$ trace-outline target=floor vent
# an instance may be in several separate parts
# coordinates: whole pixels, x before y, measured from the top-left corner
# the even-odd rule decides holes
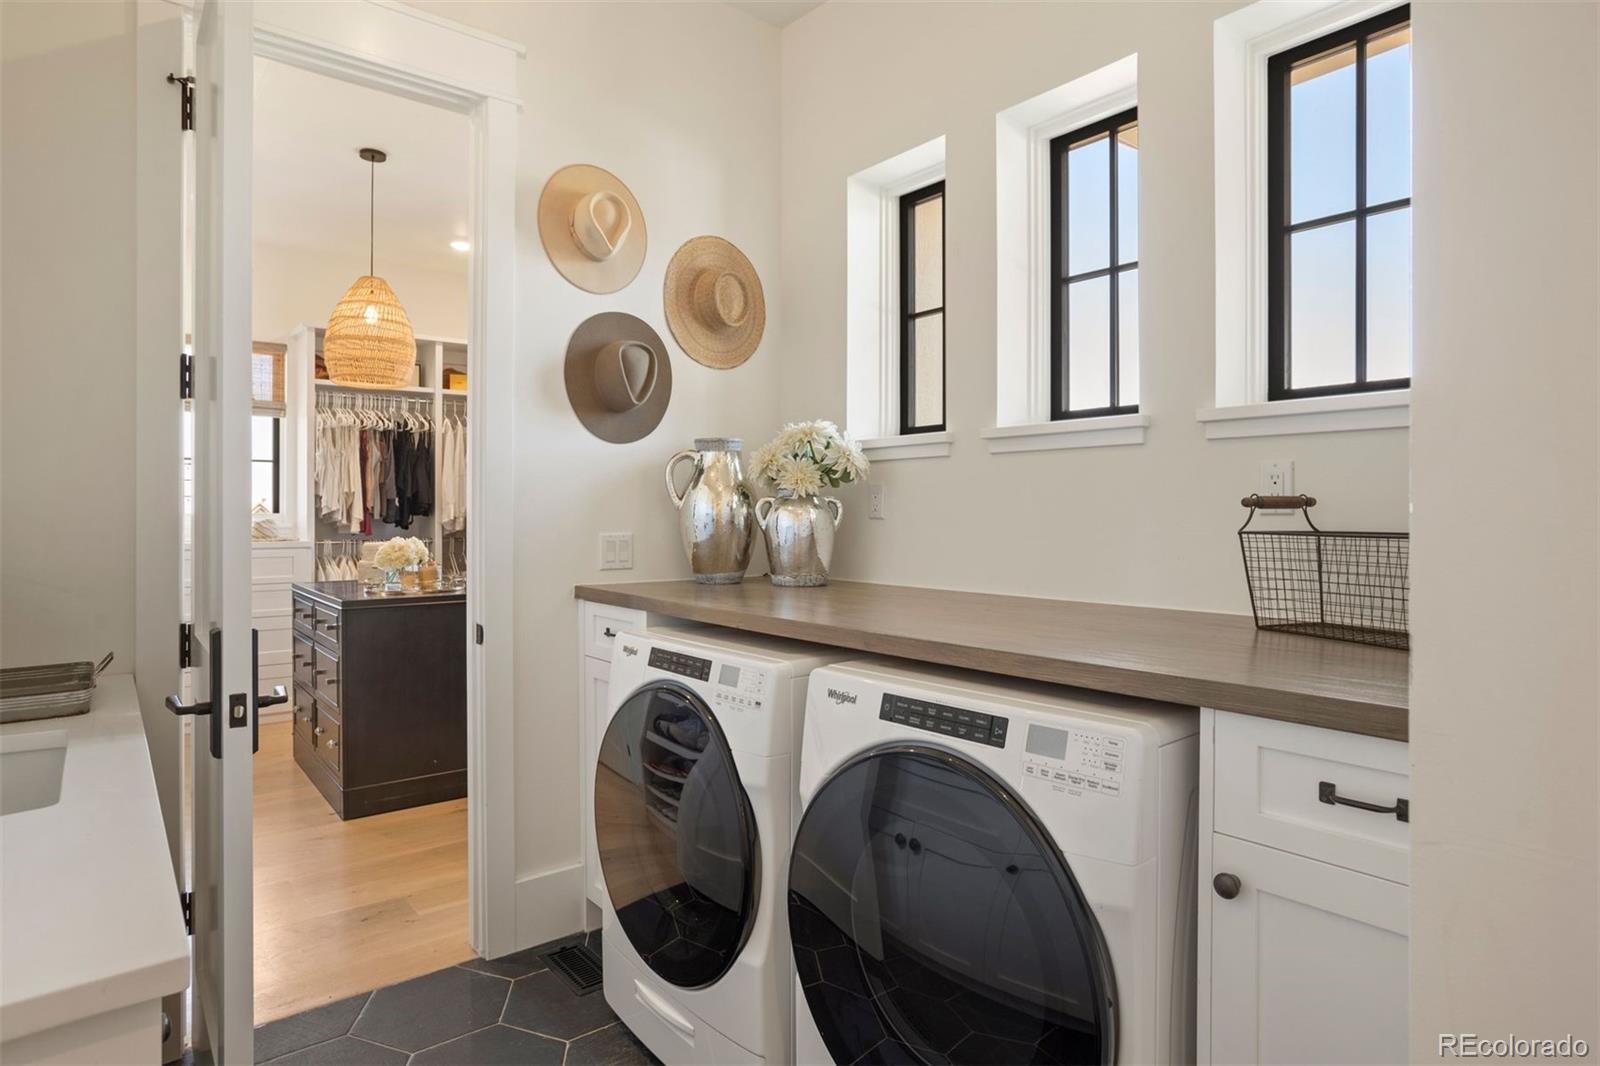
[[[550,967],[563,976],[580,996],[602,987],[602,963],[600,957],[584,943],[561,948],[545,957]]]

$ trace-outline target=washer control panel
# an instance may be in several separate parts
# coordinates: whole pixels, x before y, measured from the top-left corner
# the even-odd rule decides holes
[[[1065,728],[1033,722],[1028,725],[1023,758],[1024,777],[1048,783],[1058,790],[1075,794],[1098,794],[1111,797],[1120,796],[1123,783],[1126,743],[1123,737],[1075,728]]]
[[[723,662],[714,666],[715,686],[713,691],[714,699],[719,705],[740,710],[759,710],[766,704],[771,686],[771,675],[769,671],[746,664]]]
[[[658,647],[651,647],[648,658],[648,666],[704,682],[710,678],[712,664],[711,660]]]
[[[885,692],[880,708],[880,719],[947,736],[1000,748],[1005,748],[1009,724],[1009,718]]]

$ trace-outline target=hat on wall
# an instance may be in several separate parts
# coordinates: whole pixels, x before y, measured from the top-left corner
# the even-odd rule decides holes
[[[573,164],[556,171],[547,182],[539,199],[538,218],[541,240],[553,265],[572,284],[591,293],[613,293],[625,287],[637,276],[645,257],[648,242],[645,220],[635,197],[623,182],[605,169],[585,164]]]
[[[567,396],[578,418],[593,435],[613,443],[630,443],[648,436],[662,420],[670,399],[673,376],[665,345],[654,329],[640,318],[621,312],[606,312],[592,316],[577,327],[569,342],[564,369]]]
[[[706,366],[721,369],[736,367],[746,361],[758,347],[765,325],[764,297],[760,280],[750,261],[736,246],[718,236],[702,236],[691,239],[677,250],[667,268],[664,286],[665,314],[673,335],[691,358]]]

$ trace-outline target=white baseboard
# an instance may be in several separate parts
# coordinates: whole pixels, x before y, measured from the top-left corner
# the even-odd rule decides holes
[[[584,904],[585,866],[580,862],[520,877],[516,885],[516,950],[538,945],[582,930],[585,923]]]

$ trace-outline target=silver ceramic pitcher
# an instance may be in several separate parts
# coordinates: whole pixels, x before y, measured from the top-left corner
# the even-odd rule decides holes
[[[755,514],[764,534],[770,569],[770,583],[780,586],[805,587],[827,585],[836,529],[842,518],[842,502],[834,497],[780,495],[776,497],[764,497],[756,502]]]
[[[742,582],[749,560],[754,527],[751,497],[744,483],[739,455],[743,442],[735,438],[697,438],[692,449],[679,452],[669,460],[665,470],[667,491],[679,512],[680,535],[696,581],[710,585]],[[678,492],[675,474],[680,463],[693,461],[693,469],[685,491]]]

